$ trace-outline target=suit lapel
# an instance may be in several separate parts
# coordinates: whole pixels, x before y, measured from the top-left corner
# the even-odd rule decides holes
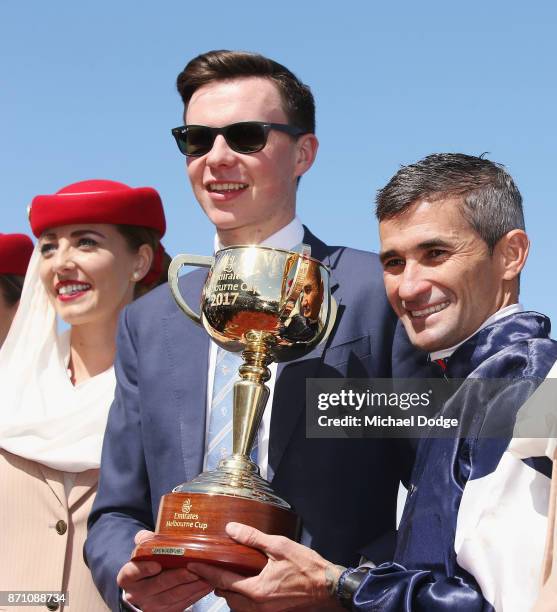
[[[75,482],[68,497],[68,509],[71,511],[74,506],[81,502],[83,498],[95,490],[98,480],[99,474],[99,470],[95,469],[91,469],[76,474]]]
[[[177,433],[184,463],[185,480],[189,480],[201,472],[203,465],[205,434],[208,358],[210,341],[208,334],[180,311],[168,318],[164,328],[174,370],[172,374],[173,392],[178,429]],[[200,300],[202,289],[206,276],[206,271],[198,270],[180,279],[180,289],[187,302],[195,309]]]
[[[337,260],[343,249],[338,247],[336,255],[331,252],[331,248],[316,237],[304,226],[304,243],[311,245],[311,257],[312,257],[320,261],[330,269],[330,287],[331,293],[335,298],[337,305],[341,303],[342,299],[339,289],[339,282],[336,276],[335,271]]]
[[[325,353],[333,334],[332,334],[320,344],[310,353],[292,362],[278,364],[275,385],[270,430],[269,457],[269,464],[271,469],[275,474],[283,456],[293,431],[301,417],[305,404],[305,379],[316,377],[324,358]],[[330,283],[331,293],[338,307],[342,300],[339,284],[334,274],[335,260],[330,257],[330,249],[304,226],[304,243],[311,245],[311,256],[320,261],[330,269]]]
[[[58,471],[41,464],[37,463],[40,471],[46,482],[62,506],[66,509],[68,508],[63,477],[63,472]]]
[[[64,479],[64,473],[50,468],[38,463],[39,469],[48,485],[62,506],[66,509],[71,510],[82,498],[95,489],[98,481],[99,469],[93,469],[78,473],[76,473],[74,483],[67,497],[66,493]]]

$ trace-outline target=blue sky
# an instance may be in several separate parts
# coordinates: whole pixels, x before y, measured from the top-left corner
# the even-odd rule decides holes
[[[198,3],[172,0],[157,3],[134,0],[84,2],[24,0],[0,3],[0,107],[2,111],[0,161],[2,172],[0,232],[28,231],[25,208],[35,194],[52,192],[69,183],[90,178],[110,178],[135,186],[154,185],[163,196],[169,224],[165,245],[171,254],[182,252],[209,254],[214,230],[198,208],[186,179],[184,161],[171,138],[169,129],[182,123],[180,101],[174,85],[176,76],[191,57],[213,48],[237,48],[261,52],[285,64],[312,87],[317,103],[318,134],[321,144],[317,161],[299,189],[299,215],[326,242],[378,250],[377,228],[373,218],[373,197],[401,164],[410,163],[431,152],[458,151],[473,154],[488,152],[490,159],[506,164],[523,193],[528,233],[532,241],[531,255],[522,279],[522,300],[526,307],[547,313],[557,322],[555,281],[552,269],[557,197],[556,110],[557,5],[548,0],[527,5],[516,1],[342,2],[336,3],[284,0],[277,4],[251,1]]]

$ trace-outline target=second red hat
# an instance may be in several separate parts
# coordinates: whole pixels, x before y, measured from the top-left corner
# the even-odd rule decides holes
[[[33,243],[27,235],[23,234],[0,234],[0,274],[11,274],[24,276],[26,272],[34,247]]]

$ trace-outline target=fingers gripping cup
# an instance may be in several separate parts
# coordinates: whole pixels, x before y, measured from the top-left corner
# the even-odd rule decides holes
[[[165,567],[179,567],[194,559],[222,566],[247,575],[258,573],[267,562],[264,554],[234,542],[225,534],[225,525],[231,521],[246,523],[270,534],[280,534],[296,540],[299,522],[289,504],[274,493],[269,483],[260,476],[258,466],[250,460],[250,453],[269,395],[265,382],[271,377],[268,366],[272,361],[288,361],[305,355],[325,338],[330,328],[331,306],[329,271],[324,265],[309,256],[309,247],[303,245],[301,253],[257,246],[234,246],[218,251],[214,257],[179,255],[173,259],[169,269],[169,282],[174,298],[184,313],[197,324],[201,325],[218,345],[227,350],[242,353],[243,362],[233,392],[233,453],[219,462],[217,469],[204,472],[194,479],[180,485],[161,499],[155,536],[137,546],[132,557],[136,560],[153,559]],[[207,267],[209,271],[201,296],[201,307],[199,315],[186,303],[179,290],[178,273],[185,265]]]

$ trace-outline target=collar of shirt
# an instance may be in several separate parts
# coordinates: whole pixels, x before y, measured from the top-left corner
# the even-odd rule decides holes
[[[441,350],[430,353],[430,360],[433,361],[440,359],[445,359],[451,356],[458,348],[482,329],[495,322],[507,316],[524,311],[523,307],[520,303],[510,305],[499,310],[492,315],[472,334],[454,346]]]
[[[304,228],[299,218],[296,215],[293,220],[275,233],[260,243],[261,246],[290,250],[302,243],[304,235]],[[214,253],[225,247],[221,244],[217,234],[215,234],[214,241]]]

